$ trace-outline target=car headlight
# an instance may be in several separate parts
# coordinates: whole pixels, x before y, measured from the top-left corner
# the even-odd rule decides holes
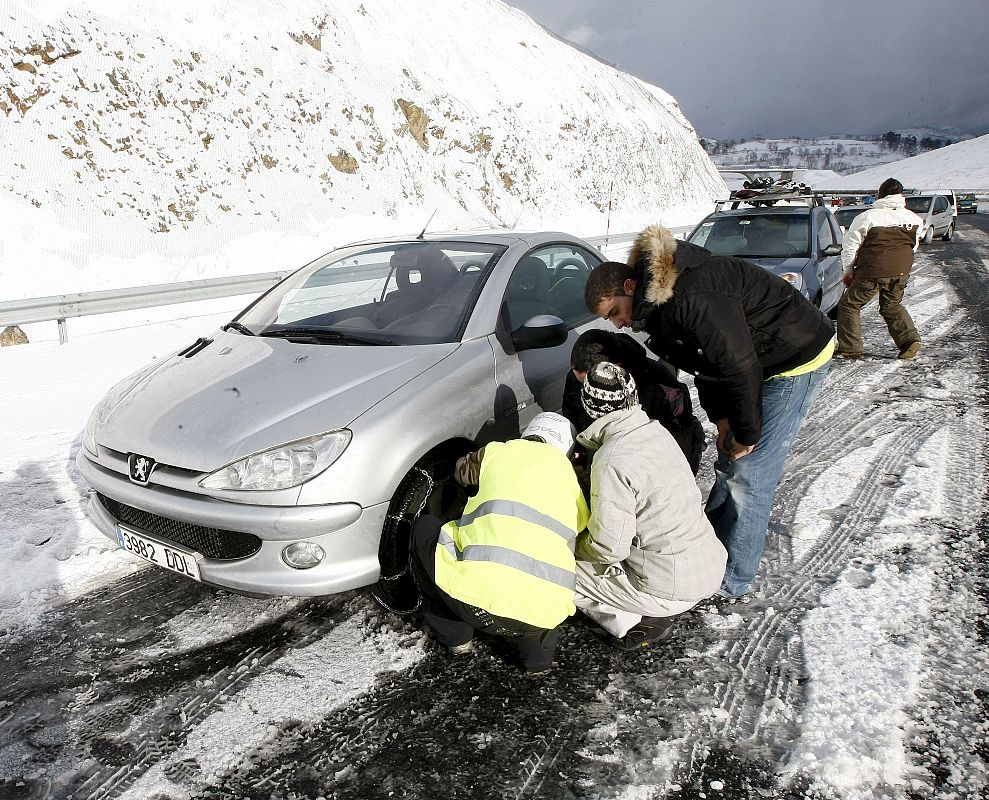
[[[790,283],[796,290],[801,291],[803,290],[803,279],[801,273],[791,272],[786,272],[781,275],[781,277]]]
[[[199,485],[205,489],[251,491],[276,490],[298,486],[320,474],[339,458],[352,439],[351,431],[344,429],[299,440],[248,456],[216,471],[200,481]]]

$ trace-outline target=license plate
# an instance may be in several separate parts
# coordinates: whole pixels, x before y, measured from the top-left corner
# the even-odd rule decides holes
[[[118,525],[116,531],[119,547],[143,559],[169,570],[189,577],[197,581],[201,581],[198,564],[198,560],[202,558],[201,554],[186,552],[147,537],[132,530]]]

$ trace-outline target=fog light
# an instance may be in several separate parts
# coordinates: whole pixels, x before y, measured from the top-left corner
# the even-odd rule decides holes
[[[323,559],[325,555],[324,550],[317,544],[309,542],[296,542],[284,548],[281,555],[284,562],[289,566],[296,569],[308,569],[317,566]]]

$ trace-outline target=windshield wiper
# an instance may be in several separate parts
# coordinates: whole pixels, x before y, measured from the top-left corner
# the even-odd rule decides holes
[[[255,336],[254,332],[239,322],[231,321],[220,327],[222,331],[232,330],[231,329],[248,336]]]
[[[322,343],[359,344],[368,345],[389,345],[395,343],[391,339],[375,337],[366,337],[331,329],[308,327],[288,327],[261,332],[260,336],[265,337],[284,338],[295,341],[306,341],[317,344]]]

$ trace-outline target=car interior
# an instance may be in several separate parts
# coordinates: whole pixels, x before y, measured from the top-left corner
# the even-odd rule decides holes
[[[442,248],[432,245],[415,244],[397,248],[389,257],[382,295],[371,302],[319,314],[292,321],[295,326],[339,327],[348,330],[383,332],[399,335],[384,338],[408,342],[451,341],[460,326],[486,265],[483,260],[475,259],[467,261],[458,267]]]

